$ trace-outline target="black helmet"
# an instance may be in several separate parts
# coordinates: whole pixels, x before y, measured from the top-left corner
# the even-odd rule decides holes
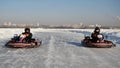
[[[25,28],[25,32],[29,32],[28,31],[30,32],[30,28]]]
[[[95,27],[95,30],[100,29],[99,27]]]
[[[100,28],[98,27],[96,27],[94,31],[96,33],[100,33]]]

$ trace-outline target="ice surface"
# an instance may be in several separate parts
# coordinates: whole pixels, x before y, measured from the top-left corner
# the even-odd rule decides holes
[[[117,46],[113,48],[88,48],[84,47],[81,45],[81,41],[84,37],[85,35],[89,35],[92,33],[93,29],[48,29],[34,28],[30,29],[34,36],[32,36],[39,39],[43,42],[41,46],[37,48],[18,48],[20,49],[12,48],[8,48],[4,46],[7,41],[14,35],[12,34],[18,34],[22,33],[24,29],[16,28],[18,29],[12,28],[0,28],[0,68],[120,68],[120,45],[120,30],[106,29],[102,29],[101,32],[108,38],[104,38],[113,41]]]

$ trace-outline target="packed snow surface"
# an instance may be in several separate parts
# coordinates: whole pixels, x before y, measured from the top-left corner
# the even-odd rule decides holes
[[[105,37],[104,37],[105,39],[113,41],[116,45],[116,47],[110,48],[89,48],[82,46],[81,41],[83,40],[84,36],[90,36],[90,35],[93,31],[93,29],[46,29],[36,28],[32,28],[31,31],[33,33],[33,37],[38,38],[36,39],[42,40],[42,44],[40,47],[36,48],[9,48],[5,47],[6,42],[12,38],[14,34],[19,34],[23,32],[25,30],[22,28],[0,28],[0,68],[120,68],[120,30],[106,29],[101,29],[101,33],[103,33]]]

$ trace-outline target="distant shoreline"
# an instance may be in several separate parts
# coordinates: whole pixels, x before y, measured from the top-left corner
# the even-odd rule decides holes
[[[68,27],[33,27],[27,26],[30,28],[37,28],[50,29],[94,29],[96,27],[82,27],[78,28]],[[103,29],[120,29],[120,27],[111,27],[113,28],[107,27],[100,27]],[[25,27],[0,27],[1,28],[27,28]]]

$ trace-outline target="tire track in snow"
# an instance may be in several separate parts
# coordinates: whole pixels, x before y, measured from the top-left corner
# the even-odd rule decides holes
[[[94,62],[95,61],[97,65],[95,65],[99,68],[117,68],[115,67],[114,66],[109,64],[107,60],[97,54],[91,50],[87,48],[81,48],[83,49],[87,52],[88,52],[91,57],[90,57],[93,61],[91,62]]]
[[[46,68],[51,68],[51,63],[52,65],[53,61],[52,59],[54,58],[54,53],[55,49],[54,44],[55,40],[53,36],[51,36],[51,38],[49,42],[48,49],[48,54],[46,62]]]

